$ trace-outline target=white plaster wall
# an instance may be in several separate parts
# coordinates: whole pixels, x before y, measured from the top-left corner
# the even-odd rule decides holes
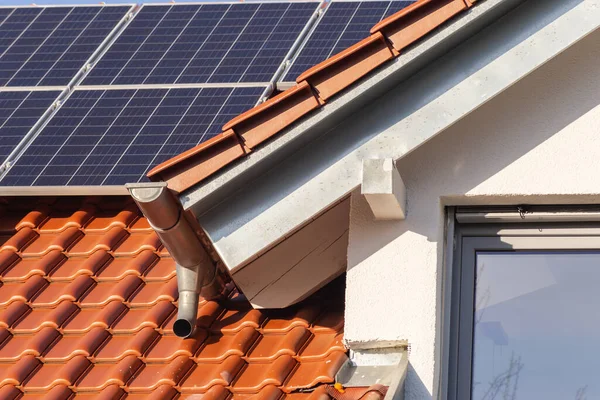
[[[368,346],[374,341],[407,339],[410,346],[410,364],[406,385],[406,399],[436,398],[440,363],[441,276],[444,244],[444,205],[477,204],[537,204],[600,203],[600,33],[595,33],[578,44],[434,139],[400,160],[397,165],[407,188],[408,216],[404,222],[375,222],[366,202],[356,190],[352,197],[348,259],[346,320],[345,337],[350,346]]]

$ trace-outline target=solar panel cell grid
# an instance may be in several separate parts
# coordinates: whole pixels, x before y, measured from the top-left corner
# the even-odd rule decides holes
[[[244,88],[199,88],[112,90],[76,90],[50,121],[2,181],[3,185],[13,186],[78,185],[120,185],[144,180],[145,173],[154,166],[220,133],[222,125],[236,115],[252,107],[258,100],[265,87],[248,87]]]
[[[0,92],[0,165],[4,162],[8,156],[16,147],[44,113],[53,103],[60,93],[57,91],[40,91],[36,92],[21,91],[17,92]]]
[[[92,70],[84,81],[86,85],[206,83],[269,82],[319,3],[312,2],[284,3],[218,4],[175,6],[145,6]]]
[[[0,82],[0,86],[55,86],[68,84],[85,62],[105,39],[127,12],[130,7],[50,7],[46,8],[17,8],[4,17],[0,13]]]
[[[283,79],[285,81],[293,81],[304,71],[349,47],[368,36],[370,28],[383,19],[406,7],[416,1],[374,1],[352,2],[337,2],[333,1],[330,5],[309,38]]]

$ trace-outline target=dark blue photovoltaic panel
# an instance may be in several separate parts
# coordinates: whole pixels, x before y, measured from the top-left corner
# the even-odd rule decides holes
[[[302,73],[310,68],[347,48],[367,37],[371,28],[383,19],[408,6],[417,0],[411,1],[371,1],[353,2],[333,1],[329,6],[300,53],[293,62],[291,67],[284,77],[283,81],[294,81]]]
[[[270,80],[319,4],[315,2],[284,2],[258,3],[152,6],[144,6],[109,50],[93,68],[82,84],[89,85],[204,83],[265,82]]]
[[[0,165],[5,161],[7,157],[16,147],[44,113],[53,103],[59,95],[61,91],[42,91],[32,92],[28,91],[8,92],[1,91],[0,94]]]
[[[95,7],[36,7],[5,9],[0,10],[0,86],[14,87],[19,86],[66,86],[98,47],[130,9],[130,7]]]
[[[106,90],[76,90],[58,111],[5,176],[0,184],[6,186],[87,185],[121,185],[126,183],[143,181],[148,170],[160,163],[220,133],[223,124],[255,105],[265,87],[244,87],[240,88],[201,88]]]

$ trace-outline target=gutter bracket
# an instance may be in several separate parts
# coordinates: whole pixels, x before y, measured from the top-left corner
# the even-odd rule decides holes
[[[364,196],[370,207],[376,220],[405,220],[407,211],[406,208],[406,188],[393,160],[394,159],[388,158],[383,159],[363,159],[361,193]]]

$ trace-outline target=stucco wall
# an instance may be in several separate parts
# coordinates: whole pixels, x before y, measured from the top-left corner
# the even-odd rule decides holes
[[[403,222],[375,222],[365,201],[356,191],[352,196],[348,258],[346,321],[345,338],[352,347],[375,341],[407,339],[410,345],[410,367],[406,384],[407,400],[437,397],[440,366],[441,279],[443,255],[444,205],[477,204],[535,204],[600,203],[600,33],[595,33],[578,44],[446,131],[399,161],[397,165],[407,188],[408,216]]]

